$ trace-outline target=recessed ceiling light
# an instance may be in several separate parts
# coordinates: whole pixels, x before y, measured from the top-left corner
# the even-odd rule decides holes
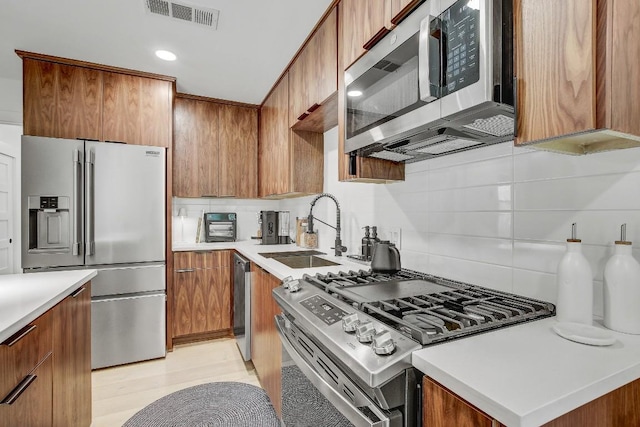
[[[158,58],[168,61],[173,61],[177,58],[175,54],[169,51],[163,50],[157,50],[155,53]]]
[[[357,90],[347,91],[347,95],[351,97],[358,97],[362,95],[363,94],[362,91]]]

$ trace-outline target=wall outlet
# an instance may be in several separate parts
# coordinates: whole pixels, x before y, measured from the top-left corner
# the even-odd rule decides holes
[[[399,227],[388,227],[387,232],[389,241],[395,245],[398,249],[401,249],[401,228]]]

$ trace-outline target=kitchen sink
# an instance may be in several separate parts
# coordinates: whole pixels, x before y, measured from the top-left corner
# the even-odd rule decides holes
[[[326,255],[326,253],[314,250],[302,250],[298,251],[293,251],[273,252],[257,253],[266,258],[273,258],[288,257],[303,256],[322,255]]]
[[[335,262],[324,259],[314,255],[299,255],[297,256],[274,257],[272,258],[277,261],[282,263],[291,268],[310,268],[330,266],[341,265]]]
[[[326,253],[314,250],[303,250],[299,251],[267,252],[258,254],[266,258],[271,258],[286,265],[291,268],[309,268],[339,265],[341,264],[318,257],[317,255],[326,255]]]

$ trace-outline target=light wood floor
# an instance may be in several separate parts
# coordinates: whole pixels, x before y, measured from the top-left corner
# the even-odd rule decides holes
[[[238,350],[234,339],[226,338],[206,342],[177,346],[163,359],[98,370],[92,373],[93,411],[92,427],[119,427],[139,410],[159,398],[178,390],[203,383],[222,381],[235,381],[260,386],[252,364],[244,362]]]

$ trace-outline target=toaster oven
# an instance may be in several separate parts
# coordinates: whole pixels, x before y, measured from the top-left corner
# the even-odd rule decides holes
[[[210,212],[204,214],[205,240],[207,242],[232,242],[236,240],[237,232],[237,218],[236,213],[222,213]]]

